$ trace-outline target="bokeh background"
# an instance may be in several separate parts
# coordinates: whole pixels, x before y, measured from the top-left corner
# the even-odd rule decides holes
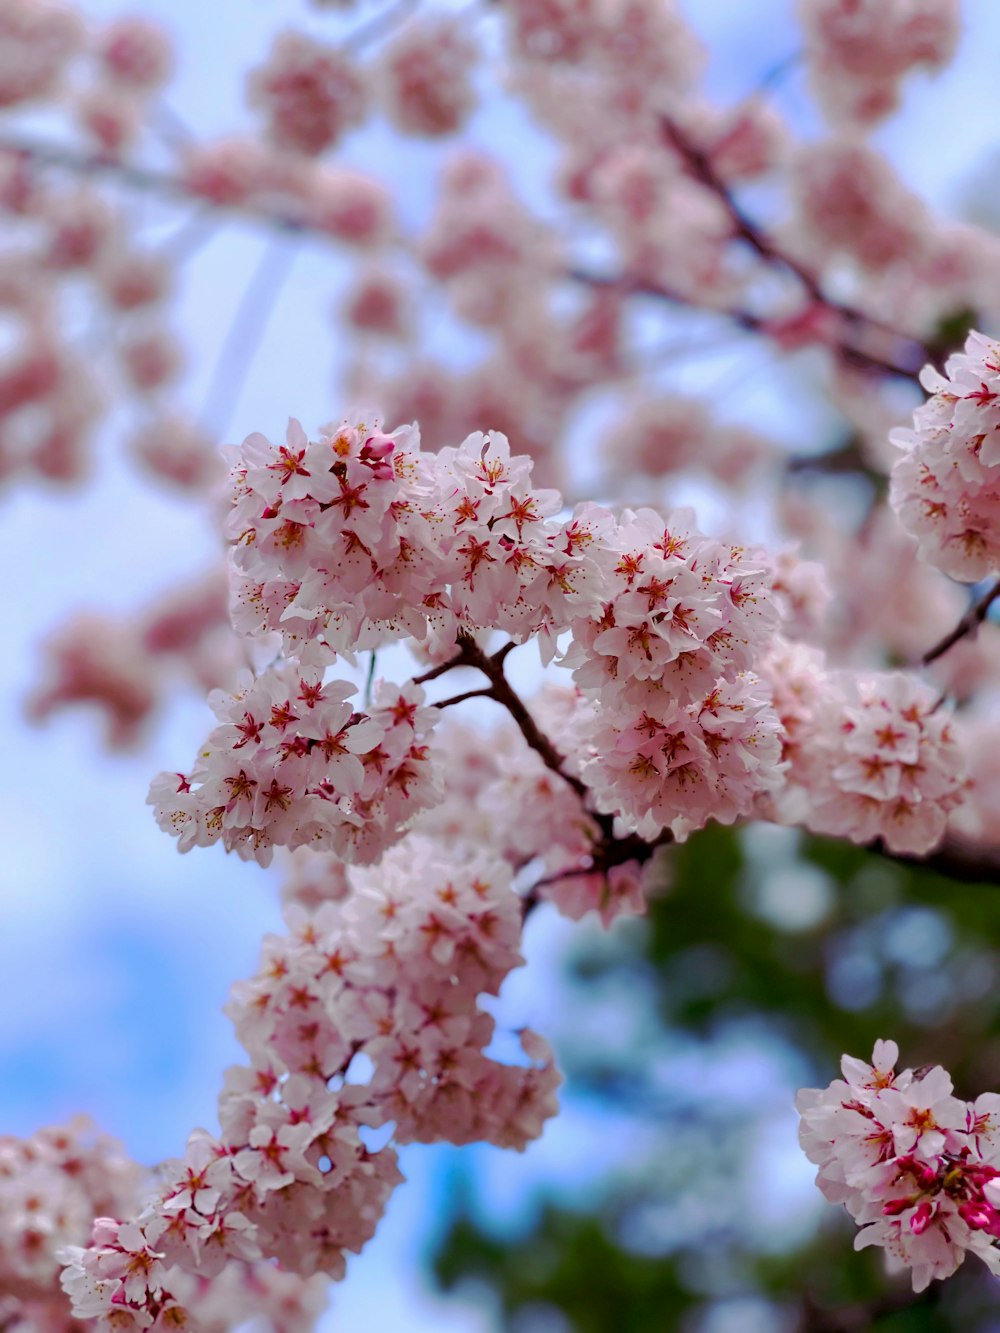
[[[877,1035],[896,1036],[909,1064],[944,1059],[965,1095],[1000,1083],[1000,1022],[997,1011],[1000,886],[955,884],[842,846],[762,826],[703,832],[678,852],[647,920],[578,927],[539,910],[528,924],[526,967],[500,998],[501,1021],[551,1034],[567,1074],[563,1113],[521,1159],[489,1149],[406,1149],[402,1159],[410,1183],[393,1197],[385,1226],[337,1290],[325,1327],[472,1333],[506,1327],[525,1333],[846,1329],[1000,1329],[1000,1298],[971,1273],[919,1300],[882,1277],[879,1259],[852,1254],[850,1229],[819,1199],[795,1141],[794,1088],[830,1079],[843,1049],[863,1054]],[[31,728],[22,707],[37,679],[39,640],[65,616],[86,606],[125,614],[213,558],[220,542],[203,513],[148,486],[124,460],[114,419],[100,437],[93,481],[74,493],[18,489],[1,498],[0,565],[5,574],[0,690],[5,743],[0,782],[0,1128],[18,1135],[85,1109],[146,1163],[178,1153],[192,1125],[213,1125],[221,1069],[240,1054],[221,1009],[231,982],[253,971],[262,933],[282,928],[274,876],[210,850],[181,860],[143,806],[151,773],[185,764],[207,728],[205,702],[179,690],[136,753],[107,755],[97,718],[77,712]],[[313,427],[346,410],[337,379],[345,363],[328,314],[335,290],[352,279],[351,259],[311,242],[229,220],[204,238],[185,261],[178,317],[190,364],[183,399],[228,441],[259,429],[274,439],[291,413]],[[874,134],[909,186],[945,217],[995,217],[1000,113],[1000,8],[990,0],[966,0],[964,37],[954,64],[934,79],[911,78],[901,110]],[[141,10],[173,32],[180,63],[168,100],[179,118],[205,136],[246,128],[242,78],[282,25],[326,33],[332,18],[291,0],[144,0]],[[769,95],[798,129],[818,132],[800,65],[791,0],[691,0],[679,6],[711,51],[707,91],[724,102],[739,100],[787,63]],[[752,342],[739,340],[681,364],[677,389],[723,386],[728,400],[791,448],[820,449],[830,442],[830,413],[810,392],[808,361],[792,368]],[[514,101],[492,94],[476,114],[468,140],[511,160],[523,195],[544,210],[552,148]],[[350,139],[341,156],[390,179],[414,221],[429,215],[442,151],[373,127]],[[678,498],[698,501],[704,527],[722,512],[710,487],[679,478]],[[243,346],[232,330],[254,280],[259,304]],[[150,234],[175,227],[178,214],[141,198]],[[112,0],[84,0],[83,12],[105,18],[123,11]]]

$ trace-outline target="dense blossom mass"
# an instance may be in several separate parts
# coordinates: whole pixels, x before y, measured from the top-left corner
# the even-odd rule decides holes
[[[288,908],[289,934],[266,937],[258,975],[234,987],[228,1010],[250,1063],[228,1070],[220,1100],[220,1138],[198,1130],[190,1139],[184,1158],[160,1168],[161,1182],[134,1221],[98,1220],[90,1247],[70,1250],[63,1283],[79,1316],[109,1316],[118,1308],[141,1329],[180,1305],[195,1278],[215,1278],[233,1264],[274,1257],[288,1274],[343,1276],[345,1251],[355,1252],[371,1237],[393,1188],[402,1180],[393,1146],[371,1134],[391,1123],[395,1143],[487,1141],[522,1150],[556,1109],[555,1092],[560,1080],[545,1042],[527,1030],[521,1034],[522,1064],[500,1064],[483,1053],[493,1036],[494,1021],[476,1005],[479,994],[496,994],[506,974],[520,963],[521,908],[506,865],[487,854],[444,857],[435,843],[415,837],[372,870],[330,877],[325,898],[309,910],[297,903]]]
[[[235,624],[253,639],[279,634],[289,663],[213,700],[220,721],[191,772],[161,776],[151,794],[161,824],[186,848],[221,838],[227,848],[266,861],[273,845],[336,850],[348,860],[373,861],[440,792],[431,729],[437,715],[418,687],[379,686],[373,707],[358,713],[346,701],[354,687],[322,678],[322,669],[340,656],[410,636],[444,663],[461,639],[499,629],[515,644],[534,636],[543,653],[571,671],[581,699],[566,745],[567,769],[589,794],[582,807],[651,843],[666,833],[681,838],[713,818],[728,823],[757,809],[790,810],[780,791],[791,783],[805,798],[792,820],[865,843],[881,836],[893,850],[926,851],[941,839],[948,810],[959,803],[965,778],[960,753],[931,691],[904,677],[816,673],[812,716],[795,718],[796,745],[809,729],[808,765],[782,759],[782,727],[763,665],[781,619],[781,602],[771,591],[774,563],[764,552],[726,546],[698,532],[691,512],[611,511],[586,503],[565,516],[558,492],[533,487],[530,459],[511,455],[505,436],[480,434],[436,454],[421,450],[415,426],[386,434],[378,424],[346,423],[311,442],[294,420],[281,446],[252,435],[233,459],[230,535]]]
[[[418,430],[348,420],[311,440],[294,420],[282,445],[255,434],[230,455],[230,572],[234,623],[252,643],[280,645],[284,660],[211,699],[219,721],[190,773],[161,774],[149,794],[161,824],[184,849],[215,841],[266,864],[276,846],[299,852],[288,896],[293,943],[269,944],[262,978],[235,993],[231,1013],[256,1072],[230,1075],[221,1103],[222,1140],[187,1168],[213,1169],[211,1209],[178,1212],[168,1191],[121,1240],[98,1236],[65,1282],[74,1293],[130,1245],[156,1256],[168,1235],[190,1247],[167,1251],[183,1272],[200,1272],[200,1243],[224,1218],[239,1257],[263,1252],[302,1274],[342,1272],[341,1252],[361,1247],[399,1176],[390,1146],[370,1154],[357,1129],[393,1122],[395,1139],[483,1139],[520,1146],[541,1127],[556,1076],[535,1037],[524,1048],[541,1060],[526,1073],[483,1059],[493,1026],[474,1006],[516,962],[522,907],[510,876],[540,865],[541,891],[570,916],[640,910],[653,850],[706,824],[760,814],[898,851],[925,852],[938,842],[967,785],[961,754],[933,690],[907,675],[827,669],[820,649],[783,640],[778,631],[810,623],[802,608],[817,597],[807,566],[705,537],[690,511],[612,510],[585,503],[567,513],[557,492],[534,486],[530,459],[512,454],[503,434],[479,434],[435,453],[421,449]],[[377,650],[403,638],[431,666],[415,678],[426,685],[453,671],[476,669],[488,684],[428,704],[421,684],[379,684],[360,708],[348,702],[356,687],[327,673],[360,649]],[[505,678],[504,658],[527,639],[573,679],[525,706]],[[487,696],[511,714],[490,755],[442,710]],[[118,1298],[155,1313],[171,1293],[158,1268],[155,1280]],[[286,1239],[298,1214],[313,1217],[314,1248]],[[343,863],[379,863],[354,879]],[[310,872],[300,857],[327,854]],[[490,652],[490,635],[500,631],[506,644]]]
[[[180,850],[221,840],[227,849],[268,864],[272,847],[311,845],[318,850],[336,850],[349,861],[372,861],[407,821],[438,796],[426,738],[438,715],[422,705],[422,691],[413,685],[401,691],[381,682],[369,712],[356,713],[346,699],[356,691],[348,681],[324,681],[320,671],[291,664],[247,681],[234,695],[218,690],[211,698],[221,724],[209,737],[191,774],[163,774],[151,791],[161,826],[179,839]]]
[[[938,67],[950,61],[959,35],[959,0],[801,0],[800,6],[812,76],[820,103],[833,119],[864,124],[881,119],[897,106],[900,78],[916,65]]]
[[[776,816],[790,822],[800,821],[812,830],[868,844],[879,838],[894,852],[924,853],[942,840],[949,814],[963,803],[968,783],[964,755],[949,716],[940,709],[938,696],[929,686],[901,672],[870,674],[827,670],[818,649],[775,641],[765,670],[774,687],[775,704],[784,733],[784,757],[788,765],[786,785],[776,799]]]
[[[80,1253],[94,1231],[101,1242],[100,1260],[87,1275],[70,1270],[66,1280],[82,1319],[108,1315],[108,1328],[141,1329],[153,1322],[131,1303],[150,1275],[163,1272],[162,1252],[150,1253],[137,1226],[120,1225],[112,1219],[131,1215],[151,1187],[150,1173],[129,1160],[121,1144],[98,1132],[84,1116],[65,1124],[43,1128],[26,1140],[4,1135],[0,1144],[0,1314],[19,1330],[68,1330],[67,1302],[59,1287],[60,1269]],[[171,1273],[171,1296],[157,1300],[161,1328],[184,1327],[187,1315],[202,1328],[227,1333],[254,1317],[285,1333],[308,1333],[327,1301],[326,1281],[278,1269],[273,1263],[243,1257],[219,1264],[199,1276],[178,1272]],[[203,1207],[212,1195],[207,1187],[198,1192]]]

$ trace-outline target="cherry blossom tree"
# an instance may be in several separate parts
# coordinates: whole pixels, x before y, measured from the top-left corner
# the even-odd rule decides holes
[[[25,708],[36,722],[81,703],[101,711],[110,747],[155,746],[156,711],[179,689],[205,694],[216,721],[185,768],[153,777],[148,804],[182,853],[211,845],[280,871],[287,932],[264,938],[258,972],[233,986],[227,1010],[246,1058],[220,1075],[217,1130],[178,1128],[177,1157],[148,1172],[83,1120],[0,1143],[0,1328],[233,1329],[253,1313],[280,1331],[309,1329],[401,1182],[396,1147],[433,1141],[524,1150],[556,1113],[561,1076],[545,1036],[524,1027],[510,1062],[498,1058],[492,998],[522,961],[522,928],[536,912],[614,923],[667,891],[673,856],[709,826],[777,825],[856,844],[896,866],[918,861],[960,881],[997,882],[997,629],[988,616],[1000,590],[1000,310],[1000,241],[990,230],[934,216],[871,141],[919,72],[947,67],[963,32],[957,0],[800,0],[798,48],[741,100],[716,103],[705,92],[706,47],[677,4],[642,0],[506,0],[498,6],[424,9],[406,0],[369,14],[305,6],[244,74],[245,134],[201,137],[170,96],[184,54],[144,15],[104,18],[51,0],[9,0],[0,13],[0,297],[11,336],[0,369],[0,475],[8,492],[40,482],[83,493],[105,439],[120,440],[149,483],[181,495],[221,537],[218,562],[124,619],[94,608],[51,630]],[[974,1254],[996,1274],[1000,1260],[1000,1094],[959,1099],[943,1066],[896,1072],[899,1049],[888,1031],[873,1051],[844,1055],[843,1080],[799,1095],[803,1145],[822,1189],[920,1290]],[[345,260],[351,276],[333,286],[338,398],[327,423],[299,421],[294,383],[267,384],[287,432],[221,446],[297,246]],[[278,243],[250,281],[198,412],[185,409],[184,351],[169,306],[199,245],[251,226]],[[770,357],[779,392],[802,377],[840,435],[787,440],[712,382],[711,359],[728,346]],[[402,179],[348,165],[351,143],[374,143],[388,128],[401,160],[434,163],[430,207],[418,217]],[[517,144],[487,154],[472,129],[514,105],[552,165],[543,182],[519,184]],[[807,83],[813,132],[782,111],[777,91],[790,76]]]

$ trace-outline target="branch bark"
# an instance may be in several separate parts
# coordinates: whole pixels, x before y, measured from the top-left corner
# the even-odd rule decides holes
[[[1000,596],[1000,579],[988,591],[974,603],[952,631],[922,657],[921,664],[927,666],[939,658],[961,639],[974,633],[986,619],[990,608],[995,600]]]

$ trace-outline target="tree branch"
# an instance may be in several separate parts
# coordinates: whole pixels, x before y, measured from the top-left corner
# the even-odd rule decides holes
[[[506,710],[516,724],[528,746],[537,753],[547,767],[561,778],[578,796],[588,816],[600,831],[600,840],[595,843],[591,865],[574,873],[601,873],[628,860],[647,861],[657,848],[674,840],[671,831],[665,830],[651,843],[632,833],[620,838],[614,832],[614,816],[594,811],[586,806],[591,791],[584,782],[566,769],[566,760],[539,727],[522,700],[507,680],[504,671],[504,661],[517,645],[512,639],[491,655],[483,651],[472,636],[462,633],[458,639],[459,650],[453,657],[415,678],[414,683],[422,684],[458,667],[469,667],[479,670],[490,681],[487,688],[467,691],[443,701],[435,706],[443,707],[474,697],[490,698]]]
[[[735,236],[745,241],[769,266],[783,269],[795,277],[813,302],[838,315],[855,327],[875,330],[906,346],[916,354],[913,367],[903,366],[885,360],[851,344],[833,344],[852,359],[880,364],[883,369],[891,367],[893,374],[916,380],[921,366],[932,357],[927,348],[898,330],[860,309],[834,300],[827,295],[816,275],[797,259],[780,248],[741,207],[728,185],[717,172],[709,156],[690,140],[682,129],[667,116],[660,116],[660,126],[664,139],[681,157],[693,178],[713,194],[726,210]]]
[[[630,275],[607,275],[595,273],[578,266],[568,269],[565,275],[574,282],[597,288],[617,288],[626,295],[641,295],[680,307],[719,317],[745,331],[773,339],[775,326],[772,321],[743,308],[702,305],[680,292],[649,280]],[[920,367],[902,365],[844,340],[824,344],[846,361],[859,367],[913,382],[919,384]],[[921,364],[929,358],[922,355]]]
[[[929,665],[940,657],[962,638],[973,634],[986,619],[990,608],[995,600],[1000,596],[1000,579],[972,605],[953,630],[922,657],[921,664],[925,666]]]
[[[507,680],[503,668],[505,658],[515,645],[511,642],[492,656],[485,654],[472,637],[462,633],[459,637],[460,660],[453,659],[454,665],[468,665],[480,670],[490,682],[489,695],[508,711],[530,748],[538,754],[548,768],[559,776],[584,800],[589,794],[589,788],[578,778],[566,772],[564,759],[540,729],[523,702]]]
[[[482,688],[469,690],[446,699],[435,702],[434,707],[441,709],[458,704],[472,698],[483,697],[494,698],[491,686]]]
[[[1000,885],[1000,847],[984,846],[952,836],[927,857],[891,852],[880,839],[868,845],[868,849],[889,860],[919,869],[927,869],[959,883]]]

